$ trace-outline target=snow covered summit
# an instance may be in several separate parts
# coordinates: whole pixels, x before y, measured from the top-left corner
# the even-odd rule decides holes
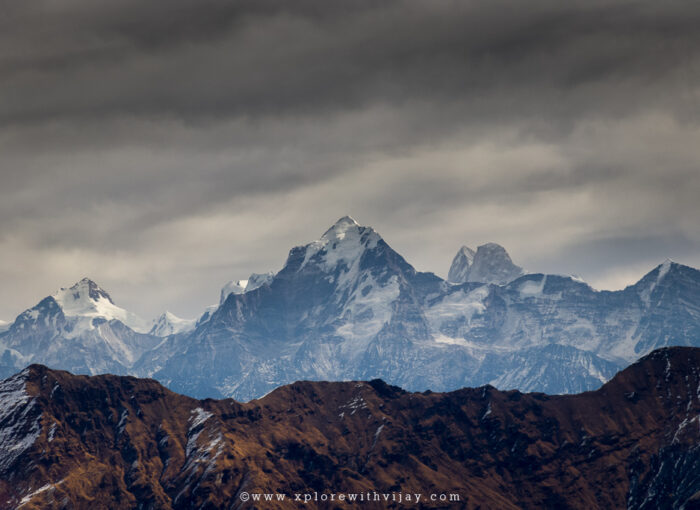
[[[375,248],[381,239],[379,235],[373,228],[361,226],[352,218],[348,216],[343,216],[323,234],[321,238],[303,247],[297,247],[296,250],[304,250],[304,257],[298,269],[302,270],[308,265],[312,265],[316,268],[329,272],[334,272],[339,265],[343,265],[347,272],[357,269],[357,265],[364,252]],[[290,260],[295,249],[290,252]]]
[[[84,278],[69,288],[62,288],[51,296],[61,309],[66,317],[84,318],[85,328],[92,329],[93,319],[98,318],[108,320],[118,320],[138,332],[146,332],[149,328],[146,322],[135,314],[115,305],[109,294],[93,281],[88,278]]]

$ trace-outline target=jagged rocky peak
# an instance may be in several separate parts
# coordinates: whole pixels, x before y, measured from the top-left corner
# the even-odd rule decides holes
[[[274,273],[270,271],[266,273],[252,273],[246,282],[245,291],[249,292],[269,283],[274,279]]]
[[[523,268],[514,264],[506,250],[501,245],[494,243],[488,243],[478,247],[471,267],[469,273],[468,281],[475,282],[496,283],[494,284],[504,285],[524,274]]]
[[[274,276],[274,272],[268,272],[266,273],[252,273],[247,280],[230,281],[221,289],[220,298],[220,304],[223,304],[227,297],[231,294],[242,294],[249,292],[272,282]]]
[[[478,247],[476,252],[465,246],[460,249],[453,261],[448,276],[448,280],[452,283],[478,282],[504,285],[526,273],[520,266],[515,265],[506,250],[500,245],[496,243],[487,243]]]
[[[448,281],[454,283],[463,283],[467,281],[469,271],[473,263],[475,252],[470,248],[466,246],[462,246],[454,257],[448,275]]]
[[[245,292],[247,284],[247,280],[238,280],[236,281],[231,281],[225,284],[221,290],[220,295],[220,304],[223,304],[228,296],[231,294],[242,294]]]

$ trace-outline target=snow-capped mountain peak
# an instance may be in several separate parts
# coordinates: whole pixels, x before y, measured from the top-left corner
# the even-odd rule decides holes
[[[322,237],[333,237],[342,239],[347,231],[360,226],[358,222],[349,216],[344,216],[338,220],[324,233]]]
[[[31,363],[39,363],[63,368],[78,373],[96,374],[101,373],[126,373],[144,352],[156,346],[161,339],[145,334],[152,326],[136,315],[117,306],[106,291],[102,289],[92,280],[85,278],[68,288],[63,288],[20,314],[6,332],[2,333],[2,342],[6,348],[3,355],[5,368],[26,366]]]
[[[5,331],[8,330],[11,324],[6,321],[2,320],[0,320],[0,333]]]
[[[668,258],[667,258],[661,263],[643,277],[639,282],[634,285],[638,290],[640,297],[647,307],[651,306],[652,302],[652,295],[656,289],[661,287],[674,269],[682,267]]]
[[[183,319],[175,315],[168,311],[166,311],[154,321],[153,326],[149,332],[149,334],[156,336],[163,337],[175,334],[188,332],[194,329],[198,319]]]
[[[101,288],[93,281],[88,278],[84,278],[69,288],[62,288],[52,296],[61,307],[66,315],[82,315],[83,311],[95,306],[95,304],[101,301],[105,301],[112,305],[115,305],[108,293]]]
[[[373,228],[361,226],[349,216],[345,216],[340,219],[317,240],[305,246],[305,257],[299,269],[314,261],[318,267],[327,272],[333,272],[339,264],[343,263],[349,268],[353,267],[365,251],[376,247],[381,238]]]
[[[138,332],[146,332],[150,328],[146,322],[135,314],[115,305],[109,294],[88,278],[84,278],[69,288],[62,288],[51,296],[61,309],[65,317],[78,317],[91,319],[100,318],[107,320],[118,320]]]

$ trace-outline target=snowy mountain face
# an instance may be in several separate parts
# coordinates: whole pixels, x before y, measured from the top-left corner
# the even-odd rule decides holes
[[[245,399],[261,395],[277,386],[281,380],[316,379],[357,379],[358,367],[394,374],[395,380],[405,371],[401,360],[415,354],[416,345],[430,339],[421,315],[421,299],[418,293],[440,292],[445,283],[434,275],[418,273],[384,242],[372,228],[359,226],[352,218],[342,218],[317,241],[291,249],[285,265],[269,284],[243,294],[231,294],[216,312],[187,338],[181,340],[181,348],[154,377],[190,394],[243,395]]]
[[[596,388],[622,367],[655,348],[667,345],[700,345],[700,272],[671,262],[656,269],[634,286],[618,292],[598,292],[575,278],[527,273],[504,285],[468,281],[461,284],[450,284],[430,273],[418,273],[371,228],[360,226],[350,218],[342,218],[318,240],[291,250],[284,268],[265,285],[243,293],[230,293],[218,309],[189,335],[169,339],[134,366],[135,372],[157,378],[175,390],[196,396],[224,396],[245,399],[259,397],[277,386],[300,379],[325,380],[357,380],[378,377],[411,390],[445,390],[488,383],[500,388],[567,393]],[[522,272],[499,246],[486,245],[475,252],[468,273],[502,281]],[[464,249],[462,254],[467,260],[471,253]],[[159,359],[154,365],[148,357]]]
[[[7,321],[0,320],[0,333],[1,333],[8,330],[10,326],[10,323],[6,322]]]
[[[197,319],[182,319],[167,311],[154,320],[153,325],[149,331],[149,334],[158,337],[165,337],[170,335],[186,333],[193,330],[197,323]]]
[[[135,331],[145,333],[148,329],[148,325],[144,320],[134,314],[116,306],[109,295],[94,282],[89,279],[85,278],[68,289],[62,288],[52,297],[66,317],[75,318],[80,322],[80,326],[89,330],[94,328],[93,319],[118,320]]]
[[[700,271],[667,260],[634,285],[620,291],[596,291],[580,280],[558,275],[524,274],[498,244],[460,250],[450,273],[455,281],[447,282],[430,273],[419,273],[386,243],[376,231],[345,216],[314,242],[291,249],[284,267],[274,275],[253,275],[248,281],[225,287],[220,305],[209,308],[193,327],[166,314],[149,336],[139,333],[127,325],[139,322],[115,305],[105,292],[84,282],[56,297],[49,297],[17,318],[8,331],[0,334],[0,371],[19,368],[34,361],[81,373],[112,372],[154,377],[176,391],[199,397],[232,397],[245,400],[258,397],[283,384],[299,380],[364,380],[380,378],[409,390],[445,391],[466,386],[490,384],[500,388],[565,394],[597,388],[620,368],[657,348],[676,345],[700,346]]]
[[[8,375],[31,363],[40,363],[78,373],[94,374],[101,373],[127,374],[128,370],[144,352],[154,347],[161,339],[143,333],[147,328],[147,323],[135,315],[115,305],[109,295],[90,279],[84,279],[69,288],[65,288],[46,298],[17,317],[8,330],[0,335],[0,375]]]
[[[504,285],[526,273],[522,268],[514,264],[506,250],[501,246],[495,243],[488,243],[478,247],[476,252],[465,246],[459,250],[453,261],[448,274],[448,281],[452,283],[463,283],[470,282],[491,283],[499,285]]]

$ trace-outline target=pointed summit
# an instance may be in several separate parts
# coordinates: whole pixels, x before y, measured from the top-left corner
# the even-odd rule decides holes
[[[455,256],[452,262],[448,275],[448,281],[452,283],[463,283],[467,281],[469,270],[473,262],[475,253],[472,249],[466,246],[462,246]]]
[[[68,289],[62,289],[56,294],[61,294],[72,293],[74,299],[79,299],[83,298],[98,301],[105,298],[109,303],[114,304],[114,303],[108,293],[99,286],[99,285],[89,278],[85,277]]]
[[[666,258],[662,263],[658,265],[644,276],[635,284],[632,287],[636,289],[644,303],[649,307],[660,298],[659,292],[668,286],[673,284],[675,280],[683,280],[686,274],[694,273],[697,274],[697,270],[687,266],[674,262],[670,258]]]
[[[299,270],[312,263],[325,272],[334,272],[340,263],[349,268],[357,264],[362,254],[377,247],[382,238],[372,227],[361,226],[352,217],[345,216],[340,219],[323,234],[321,238],[305,246],[293,249],[287,263],[296,257],[298,253],[303,252],[303,259],[299,266]]]
[[[100,307],[100,304],[113,307],[115,306],[109,294],[93,281],[88,278],[84,278],[69,288],[62,288],[52,296],[62,309],[66,315],[83,315],[85,310],[93,310]]]
[[[452,283],[478,282],[504,285],[526,273],[521,267],[514,264],[506,250],[501,245],[494,243],[487,243],[478,247],[476,252],[465,246],[461,248],[453,260],[447,280]]]
[[[149,329],[146,322],[134,314],[115,305],[110,295],[91,279],[84,278],[69,288],[62,288],[51,296],[66,317],[102,318],[108,320],[119,320],[137,332],[144,332]]]
[[[322,239],[325,238],[342,239],[349,230],[360,227],[360,226],[352,217],[348,216],[344,216],[341,218],[323,234]]]
[[[188,332],[194,329],[197,319],[183,319],[175,315],[168,311],[167,311],[154,321],[153,326],[149,332],[149,334],[161,337],[169,336],[169,335]]]

